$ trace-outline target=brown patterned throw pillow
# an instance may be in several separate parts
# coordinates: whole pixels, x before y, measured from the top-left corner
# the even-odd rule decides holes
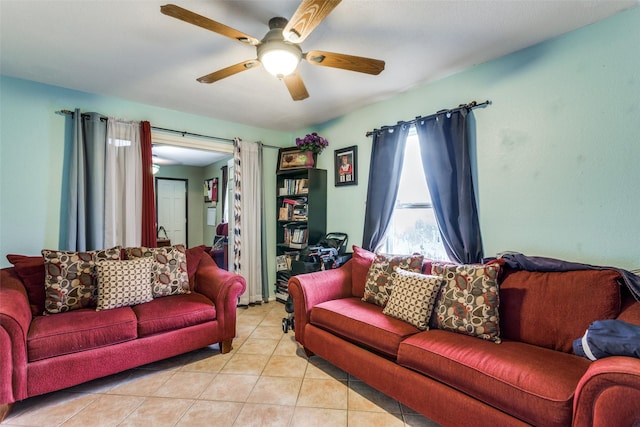
[[[152,268],[153,277],[152,286],[152,292],[154,298],[180,294],[186,294],[190,293],[185,246],[180,244],[172,247],[148,248],[144,247],[134,248],[126,248],[127,258],[132,259],[144,257],[151,257],[154,261]]]
[[[500,343],[498,278],[501,266],[497,263],[491,263],[483,265],[453,265],[433,262],[431,274],[442,276],[445,281],[438,294],[432,318],[432,327],[456,332]]]
[[[115,247],[99,251],[74,252],[70,251],[42,250],[42,255],[44,259],[45,273],[45,311],[52,314],[65,312],[77,309],[96,306],[97,300],[97,285],[95,265],[99,262],[107,260],[120,260],[121,247]]]
[[[406,256],[400,255],[394,255],[376,254],[376,255],[368,271],[364,292],[363,301],[375,304],[384,308],[393,289],[393,281],[396,274],[394,269],[399,268],[415,272],[420,272],[422,268],[423,255],[415,254]]]
[[[420,330],[428,330],[429,319],[433,310],[438,291],[443,283],[443,278],[439,276],[425,275],[397,268],[392,292],[384,309],[383,314],[402,320],[413,325]]]
[[[104,261],[97,264],[96,268],[98,280],[98,299],[96,311],[106,310],[121,307],[144,303],[152,300],[152,268],[153,260],[149,257],[145,257],[132,260],[114,261]]]

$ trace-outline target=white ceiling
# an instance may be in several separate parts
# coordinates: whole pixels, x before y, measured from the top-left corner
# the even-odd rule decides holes
[[[375,76],[301,63],[299,69],[310,95],[306,100],[293,102],[283,83],[260,68],[246,71],[210,85],[198,83],[195,78],[256,56],[254,49],[212,32],[161,14],[159,8],[169,0],[43,0],[0,0],[0,70],[2,74],[93,93],[101,94],[214,118],[272,129],[292,131],[326,121],[392,95],[515,51],[639,5],[639,0],[480,0],[474,1],[386,0],[344,0],[314,31],[302,44],[303,51],[322,50],[386,60],[386,70]],[[170,0],[176,4],[261,39],[268,30],[267,21],[274,16],[291,17],[300,1]]]

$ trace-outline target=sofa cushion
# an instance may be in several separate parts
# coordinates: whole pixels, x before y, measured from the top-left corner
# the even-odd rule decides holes
[[[395,358],[397,354],[398,346],[403,339],[418,332],[417,328],[403,321],[382,314],[383,307],[365,302],[356,297],[327,301],[317,305],[311,310],[310,323],[340,336],[352,342],[375,350],[388,356]]]
[[[398,363],[426,375],[519,418],[530,424],[550,426],[571,425],[574,393],[579,380],[586,371],[590,362],[583,358],[519,342],[504,340],[500,345],[468,336],[441,330],[429,330],[410,337],[401,343],[398,352]]]
[[[154,278],[152,292],[154,298],[189,293],[190,291],[186,250],[184,245],[179,244],[171,247],[148,248],[144,247],[132,247],[126,248],[127,259],[133,259],[143,257],[150,257],[154,259],[153,270]]]
[[[367,278],[364,291],[363,301],[375,304],[384,308],[393,289],[393,282],[396,275],[395,268],[400,268],[419,273],[422,269],[423,255],[416,254],[410,255],[394,255],[376,254],[367,274]]]
[[[98,279],[98,299],[96,311],[106,310],[148,302],[153,299],[151,288],[152,288],[152,265],[153,259],[146,257],[132,260],[112,261],[104,261],[97,264],[96,268]]]
[[[40,256],[28,256],[12,254],[8,254],[7,258],[10,263],[14,265],[17,275],[22,281],[27,292],[32,315],[36,316],[44,314],[45,296],[45,287],[44,283],[45,277],[44,258]]]
[[[352,266],[352,296],[363,298],[365,286],[369,269],[375,257],[374,253],[357,246],[353,245],[353,254],[350,262]]]
[[[442,277],[438,276],[425,275],[397,268],[392,292],[386,305],[383,310],[383,314],[388,315],[411,324],[421,330],[428,329],[429,320],[434,306],[437,294],[443,282]]]
[[[152,301],[134,306],[132,308],[137,318],[138,324],[138,335],[142,337],[195,325],[214,320],[216,319],[216,310],[214,304],[205,296],[196,292],[186,294],[175,295],[165,298],[159,298]]]
[[[121,256],[121,247],[115,247],[108,249],[97,251],[76,252],[70,251],[42,250],[45,268],[45,310],[49,313],[60,313],[82,308],[95,307],[97,300],[97,278],[95,268],[96,263],[105,260],[119,260]]]
[[[131,308],[125,307],[102,312],[97,312],[91,308],[75,310],[54,315],[38,316],[33,319],[28,332],[27,341],[28,360],[32,362],[44,359],[112,345],[135,339],[137,335],[136,317]]]
[[[453,265],[446,263],[432,262],[432,274],[442,276],[445,281],[439,292],[432,318],[432,324],[434,328],[448,330],[500,343],[498,278],[501,267],[499,263],[491,263],[483,265]]]
[[[186,250],[187,271],[189,282],[190,291],[194,291],[195,283],[195,274],[196,272],[202,257],[206,249],[206,245],[200,245]]]
[[[617,281],[621,276],[618,272],[611,270],[587,270],[560,272],[533,272],[507,269],[502,278],[500,288],[500,312],[503,337],[569,353],[572,352],[572,342],[581,336],[593,321],[615,318],[621,310],[620,286]]]

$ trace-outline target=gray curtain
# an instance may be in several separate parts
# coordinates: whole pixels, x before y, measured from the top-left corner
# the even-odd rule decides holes
[[[403,163],[406,143],[409,128],[409,124],[400,124],[374,131],[368,184],[362,248],[375,252],[380,248],[387,230],[394,210]]]
[[[469,111],[465,108],[432,115],[416,120],[416,128],[419,140],[423,166],[437,221],[443,240],[445,249],[450,258],[460,263],[474,263],[481,262],[483,257],[482,243],[471,166],[469,140],[468,117]]]
[[[61,243],[61,248],[74,251],[84,251],[104,248],[104,201],[105,161],[107,125],[106,117],[96,113],[81,114],[80,110],[76,109],[73,116],[73,132],[70,144],[69,170],[67,183],[62,188],[67,193],[62,199],[67,201],[66,216],[61,220],[66,222],[66,235]]]

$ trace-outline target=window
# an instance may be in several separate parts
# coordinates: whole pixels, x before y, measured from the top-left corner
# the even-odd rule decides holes
[[[449,260],[444,248],[436,220],[422,165],[417,134],[413,128],[409,133],[406,146],[398,193],[395,207],[385,241],[384,252],[394,254],[408,254],[416,252],[422,254],[427,258],[437,260]]]

